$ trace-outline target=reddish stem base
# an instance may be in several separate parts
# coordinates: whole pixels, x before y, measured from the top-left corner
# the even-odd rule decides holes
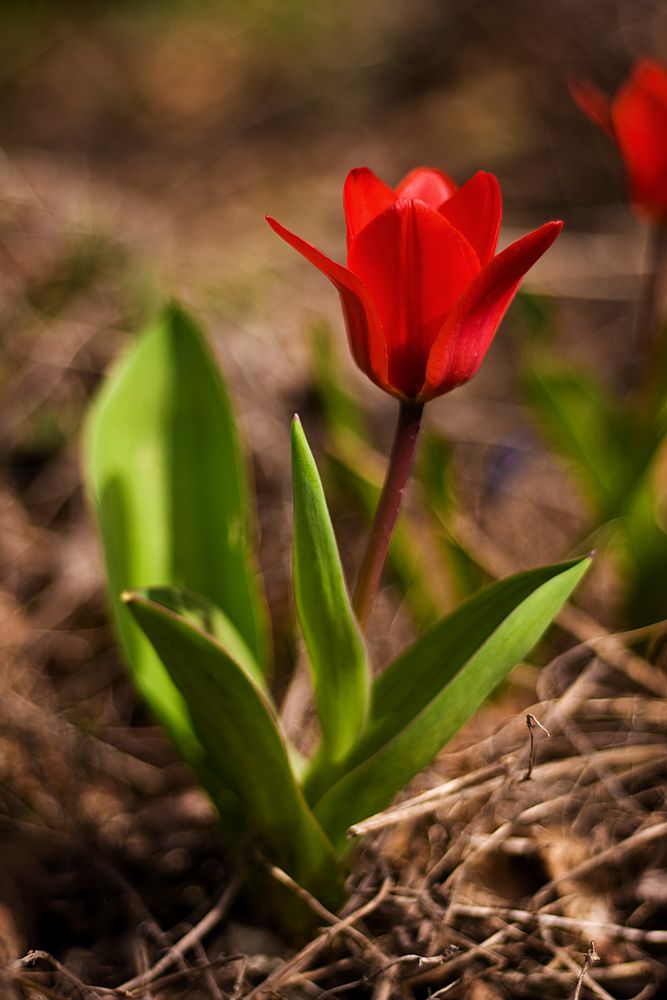
[[[366,625],[379,584],[391,539],[412,465],[424,404],[411,401],[401,401],[396,429],[385,480],[356,584],[353,600],[353,607],[362,628]]]

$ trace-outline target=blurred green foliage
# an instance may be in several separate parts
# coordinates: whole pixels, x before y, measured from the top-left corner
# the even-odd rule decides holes
[[[522,385],[524,397],[548,443],[567,466],[588,504],[589,518],[583,533],[596,545],[596,537],[616,558],[622,585],[622,626],[634,629],[667,618],[667,593],[664,582],[667,565],[667,533],[664,517],[660,467],[667,438],[667,381],[661,359],[667,343],[667,327],[657,328],[653,359],[644,358],[639,370],[639,383],[630,391],[615,391],[593,372],[559,359],[549,310],[535,310],[525,313],[537,336],[523,357]]]

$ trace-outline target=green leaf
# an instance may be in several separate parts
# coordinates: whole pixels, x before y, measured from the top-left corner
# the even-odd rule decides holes
[[[490,585],[428,631],[375,681],[367,733],[342,769],[343,773],[315,806],[315,814],[337,848],[342,851],[348,826],[387,806],[395,794],[438,753],[505,676],[531,650],[587,570],[591,559],[585,559],[533,570]]]
[[[153,710],[186,754],[192,745],[192,729],[185,704],[152,649],[121,604],[118,596],[124,590],[158,585],[176,585],[203,595],[222,609],[264,670],[267,664],[265,611],[251,554],[248,487],[230,403],[217,366],[198,326],[180,309],[172,306],[125,352],[96,399],[87,422],[85,447],[88,484],[96,509],[103,542],[116,621],[136,683]]]
[[[316,703],[322,731],[324,756],[331,760],[340,760],[354,745],[366,721],[369,689],[369,673],[364,642],[350,604],[334,535],[319,474],[299,420],[295,417],[292,426],[292,466],[294,509],[293,547],[295,595],[298,614],[312,670]]]
[[[136,596],[160,605],[186,619],[216,640],[262,691],[269,698],[265,676],[245,642],[231,622],[218,606],[206,598],[185,589],[171,586],[172,587],[151,587],[133,591]]]
[[[217,641],[192,622],[171,610],[137,594],[125,594],[124,599],[129,610],[152,644],[189,707],[196,735],[205,752],[208,766],[212,767],[243,804],[248,832],[258,836],[271,861],[281,866],[302,885],[322,898],[338,897],[338,867],[331,847],[306,804],[289,762],[288,752],[271,703],[253,679]]]
[[[617,504],[633,480],[639,456],[633,440],[633,429],[629,415],[624,415],[618,403],[612,400],[597,380],[582,371],[560,370],[552,366],[536,364],[526,377],[524,382],[528,400],[537,414],[546,434],[562,457],[572,465],[574,472],[602,517],[612,516],[619,511]]]

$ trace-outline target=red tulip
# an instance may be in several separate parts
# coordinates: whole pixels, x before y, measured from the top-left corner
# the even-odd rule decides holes
[[[501,197],[496,177],[480,171],[458,190],[451,180],[435,169],[417,168],[393,190],[366,167],[350,171],[344,187],[344,208],[347,225],[348,267],[338,264],[271,218],[266,219],[275,231],[328,277],[340,294],[352,354],[359,368],[382,389],[402,399],[424,402],[467,382],[477,371],[523,276],[552,244],[563,224],[551,221],[494,256],[501,219]]]
[[[584,112],[613,138],[620,150],[627,173],[632,203],[644,215],[663,225],[667,225],[667,68],[656,62],[645,60],[638,63],[629,79],[622,85],[612,101],[589,82],[574,84],[571,89],[575,101]]]

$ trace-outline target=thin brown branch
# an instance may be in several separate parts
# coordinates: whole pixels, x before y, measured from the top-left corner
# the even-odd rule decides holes
[[[529,758],[525,774],[521,780],[524,782],[530,780],[532,775],[534,764],[535,755],[534,736],[534,730],[539,727],[549,738],[550,734],[546,727],[530,712],[526,714],[526,724],[529,735]]]
[[[149,969],[122,984],[117,990],[130,993],[154,981],[172,965],[181,960],[184,954],[190,950],[204,938],[225,916],[239,890],[241,882],[240,878],[235,878],[228,885],[218,901],[195,926],[190,929],[176,944]]]
[[[245,995],[244,1000],[253,1000],[257,997],[277,991],[305,968],[332,938],[345,931],[358,921],[364,918],[380,905],[388,895],[392,883],[386,879],[375,896],[352,913],[340,919],[330,914],[335,923],[328,927],[316,938],[310,941],[303,949],[273,972],[262,982]]]
[[[402,803],[398,806],[374,815],[350,828],[350,833],[359,836],[409,821],[439,810],[452,798],[460,799],[464,795],[475,797],[486,795],[501,785],[508,770],[504,764],[493,764],[461,779],[452,779]],[[655,744],[610,747],[595,753],[598,762],[610,766],[630,761],[635,765],[664,755],[664,749]],[[592,766],[588,755],[577,755],[535,766],[534,775],[544,782],[571,775],[574,781],[579,781],[583,771]]]
[[[580,997],[584,982],[590,966],[593,962],[601,960],[595,948],[595,944],[592,940],[585,955],[580,975],[576,985],[572,1000],[580,1000]]]
[[[640,944],[651,944],[662,945],[667,944],[667,930],[647,930],[591,919],[576,919],[546,912],[490,906],[455,903],[453,907],[453,913],[467,917],[484,919],[494,917],[499,917],[522,924],[536,924],[569,931],[583,933],[592,930],[597,930],[617,939]]]
[[[532,899],[533,904],[537,907],[546,901],[550,897],[557,885],[566,880],[576,880],[584,878],[596,869],[608,863],[616,863],[626,856],[667,835],[667,822],[660,822],[643,828],[630,836],[557,876],[545,883]]]
[[[270,874],[278,881],[292,891],[310,907],[314,913],[333,926],[337,926],[342,922],[340,918],[330,911],[317,899],[283,870],[277,866],[269,865],[268,869]],[[352,926],[345,926],[345,933],[349,936],[377,961],[386,963],[387,957],[384,952],[359,930]]]

